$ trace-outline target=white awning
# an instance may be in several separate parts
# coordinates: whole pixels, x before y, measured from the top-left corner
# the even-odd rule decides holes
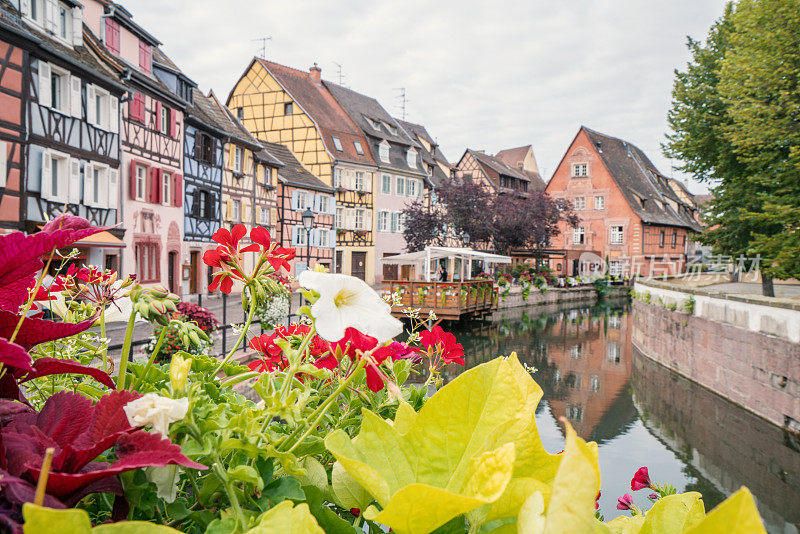
[[[421,251],[400,254],[381,258],[381,261],[386,264],[405,265],[414,265],[423,264],[423,270],[426,280],[430,281],[431,273],[429,270],[431,260],[437,260],[447,258],[453,258],[462,259],[462,264],[467,261],[470,265],[472,261],[482,261],[486,264],[507,264],[512,262],[509,256],[498,255],[466,248],[448,247],[438,247],[430,246]]]

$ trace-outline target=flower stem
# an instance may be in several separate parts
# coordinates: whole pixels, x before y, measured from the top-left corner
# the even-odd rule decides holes
[[[105,306],[101,311],[100,319],[101,343],[101,347],[106,337],[105,311]],[[103,366],[103,371],[107,372],[108,368],[107,361],[107,344],[101,351]]]
[[[169,326],[168,324],[167,326],[163,326],[158,338],[156,344],[152,353],[140,376],[132,386],[131,389],[136,391],[136,388],[140,386],[150,368],[154,362],[159,352]]]
[[[125,389],[125,385],[128,361],[131,348],[134,324],[137,312],[133,310],[129,318],[126,330],[121,354],[121,358],[117,381],[117,389],[120,390]]]
[[[229,352],[213,371],[212,375],[216,375],[232,357],[238,349],[248,332],[254,316],[255,314],[256,308],[255,304],[256,302],[255,298],[251,298],[250,301],[249,309],[246,321],[240,334],[234,345]]]
[[[37,279],[36,283],[30,295],[25,304],[24,308],[20,314],[20,318],[9,340],[10,343],[13,343],[21,328],[23,322],[32,305],[45,276],[49,269],[52,259],[52,255],[53,251],[51,251],[50,256],[44,268]]]
[[[327,411],[329,407],[348,386],[355,377],[359,370],[365,366],[370,353],[363,356],[354,370],[334,391],[310,416],[306,419],[312,421],[304,433],[300,437],[286,452],[292,452],[299,444],[303,442],[318,424]],[[299,426],[287,439],[284,443],[288,443],[298,432],[303,427]]]

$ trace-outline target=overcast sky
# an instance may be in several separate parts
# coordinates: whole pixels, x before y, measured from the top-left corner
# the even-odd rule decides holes
[[[659,146],[664,139],[674,68],[683,68],[687,60],[686,35],[703,38],[712,22],[723,13],[724,0],[535,0],[508,2],[461,0],[168,0],[128,0],[125,4],[141,24],[163,42],[164,51],[205,91],[212,87],[223,100],[261,44],[253,40],[268,35],[267,59],[304,70],[317,61],[325,78],[337,82],[340,63],[345,86],[374,97],[394,116],[400,117],[399,87],[406,88],[406,118],[423,124],[439,142],[448,158],[455,163],[467,147],[494,153],[503,148],[532,144],[543,176],[549,178],[581,124],[632,142],[645,151],[664,174],[671,175],[671,162],[662,156]],[[690,188],[698,193],[704,189],[690,181]]]

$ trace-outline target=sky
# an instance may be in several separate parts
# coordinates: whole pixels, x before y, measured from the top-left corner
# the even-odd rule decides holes
[[[666,132],[674,69],[683,69],[688,59],[686,37],[704,38],[712,22],[721,15],[726,0],[527,0],[496,2],[466,0],[221,0],[124,0],[136,21],[162,41],[164,51],[204,91],[212,89],[224,100],[254,55],[261,54],[260,38],[267,37],[266,58],[304,71],[315,62],[322,68],[322,77],[338,83],[341,64],[342,84],[377,99],[394,117],[401,117],[400,87],[406,90],[406,120],[423,124],[455,164],[467,147],[494,153],[502,149],[532,144],[543,178],[549,179],[581,124],[633,143],[643,150],[665,175],[686,179],[692,192],[704,192],[705,188],[679,173],[659,149]]]

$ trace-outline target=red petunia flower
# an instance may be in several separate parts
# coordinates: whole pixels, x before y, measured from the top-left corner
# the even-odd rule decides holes
[[[599,489],[595,502],[595,509],[598,510],[599,508],[599,500],[601,496],[601,492]]]
[[[463,347],[460,343],[457,343],[454,335],[448,332],[444,332],[440,326],[436,325],[431,329],[422,332],[420,336],[420,343],[428,349],[429,353],[435,353],[440,355],[445,364],[454,363],[465,365]]]
[[[345,336],[340,340],[331,344],[333,354],[339,359],[345,355],[355,360],[379,346],[376,338],[364,334],[354,328],[350,327],[345,330]],[[383,346],[372,352],[371,358],[367,362],[365,368],[367,385],[372,392],[379,392],[385,385],[386,375],[379,368],[380,364],[395,353],[394,349],[389,346]]]
[[[618,498],[617,509],[622,510],[627,510],[631,509],[633,505],[632,500],[633,502],[632,496],[626,492],[622,497]]]
[[[651,488],[655,489],[649,477],[648,471],[648,467],[640,467],[636,472],[633,477],[631,481],[631,491],[637,491],[644,488]]]

